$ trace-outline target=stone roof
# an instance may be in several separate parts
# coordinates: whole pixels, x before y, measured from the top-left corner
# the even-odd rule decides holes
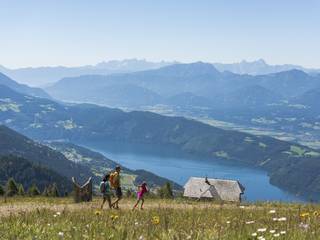
[[[194,198],[212,198],[216,200],[229,201],[240,201],[240,197],[244,192],[244,188],[239,182],[234,180],[216,179],[207,179],[207,183],[205,178],[191,177],[185,185],[184,188],[184,196]]]

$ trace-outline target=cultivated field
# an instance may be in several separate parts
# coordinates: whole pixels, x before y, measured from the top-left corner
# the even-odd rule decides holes
[[[0,198],[0,239],[114,239],[216,239],[286,239],[290,240],[301,239],[320,239],[320,205],[307,205],[272,203],[243,204],[239,205],[189,201],[180,199],[176,200],[164,200],[146,199],[145,210],[130,211],[134,200],[126,199],[121,202],[121,210],[99,210],[100,199],[95,198],[93,203],[73,204],[71,198],[11,198],[6,201]]]

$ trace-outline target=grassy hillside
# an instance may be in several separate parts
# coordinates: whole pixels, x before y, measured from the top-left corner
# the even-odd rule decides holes
[[[165,239],[194,239],[203,240],[210,239],[225,240],[262,239],[311,240],[319,239],[320,231],[320,205],[309,205],[265,203],[246,205],[226,204],[222,205],[217,203],[205,202],[196,202],[183,199],[171,200],[156,200],[146,199],[145,211],[131,211],[134,201],[126,199],[121,202],[121,210],[98,210],[100,199],[95,198],[93,203],[73,204],[71,199],[51,199],[38,198],[34,199],[9,199],[8,203],[0,202],[0,229],[2,239],[115,239]]]
[[[27,159],[32,163],[45,166],[70,179],[73,177],[84,180],[91,176],[90,169],[70,161],[61,153],[28,138],[0,124],[0,156],[13,155],[23,158]]]

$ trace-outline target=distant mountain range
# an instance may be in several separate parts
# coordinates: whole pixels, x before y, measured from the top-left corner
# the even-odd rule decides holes
[[[50,95],[60,100],[75,102],[83,102],[100,104],[115,107],[135,108],[163,104],[178,106],[187,104],[191,106],[202,107],[210,107],[216,109],[237,109],[238,107],[245,108],[251,108],[253,105],[261,107],[277,103],[281,100],[289,100],[305,93],[320,86],[320,77],[311,75],[299,70],[292,70],[264,75],[253,76],[251,75],[241,75],[228,72],[220,73],[213,65],[206,63],[199,62],[190,64],[176,64],[152,70],[121,74],[114,74],[105,76],[101,75],[84,75],[79,77],[65,78],[46,89]]]
[[[10,69],[0,65],[0,72],[5,74],[21,83],[27,84],[31,86],[48,86],[63,78],[76,77],[83,75],[107,75],[117,73],[126,73],[149,70],[160,68],[165,66],[177,64],[179,62],[173,61],[166,61],[154,62],[138,59],[127,59],[123,60],[113,60],[99,63],[95,65],[88,65],[76,67],[67,67],[63,66],[49,67],[28,67],[24,68]],[[242,62],[229,64],[219,63],[215,63],[211,64],[219,71],[222,72],[227,71],[238,74],[261,75],[291,70],[295,69],[314,74],[320,73],[320,69],[310,69],[297,65],[286,64],[282,65],[269,65],[262,59],[250,62],[243,60]]]
[[[133,59],[127,59],[125,60],[115,60],[104,62],[99,63],[95,65],[90,65],[75,67],[66,67],[62,66],[50,67],[30,67],[15,69],[11,69],[4,67],[0,65],[0,71],[21,83],[27,84],[31,86],[45,86],[54,83],[62,78],[69,77],[76,77],[82,75],[95,74],[108,75],[106,74],[119,73],[141,71],[150,69],[154,69],[173,64],[176,62],[168,62],[164,61],[158,62],[150,62],[145,60]]]
[[[269,172],[271,182],[276,185],[293,193],[314,198],[318,197],[320,192],[319,188],[320,156],[319,152],[303,146],[262,136],[255,136],[241,132],[224,130],[194,121],[178,117],[167,117],[148,112],[124,112],[119,110],[87,104],[73,105],[62,105],[51,100],[22,95],[3,86],[0,89],[0,96],[6,100],[1,103],[0,122],[36,139],[45,140],[55,140],[59,139],[68,140],[72,142],[108,140],[129,143],[135,143],[154,144],[160,146],[171,146],[180,151],[196,156],[204,156],[208,158],[219,158],[229,161],[233,161],[264,169]],[[182,65],[176,70],[174,66],[167,67],[164,72],[146,73],[159,78],[174,72],[173,84],[180,84],[195,78],[187,78],[184,70],[186,66]],[[198,79],[205,76],[214,76],[219,73],[211,66],[205,65]],[[195,70],[200,64],[196,64],[186,71],[189,75],[195,74]],[[187,90],[189,86],[196,86],[191,84],[183,85]],[[286,77],[292,75],[285,72]],[[158,84],[156,88],[162,85]]]
[[[260,75],[292,70],[295,69],[310,73],[313,73],[320,72],[320,69],[312,69],[301,67],[303,66],[289,64],[277,65],[270,65],[266,63],[263,59],[258,59],[260,60],[252,61],[246,61],[244,60],[238,63],[225,64],[219,63],[213,63],[213,64],[218,70],[222,72],[224,71],[228,71],[239,74]]]

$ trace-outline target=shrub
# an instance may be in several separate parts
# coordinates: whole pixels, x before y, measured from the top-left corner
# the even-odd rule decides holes
[[[125,196],[128,198],[130,198],[134,196],[133,191],[131,189],[127,189]]]
[[[6,195],[9,196],[13,196],[17,194],[18,192],[18,188],[16,183],[14,179],[12,178],[10,178],[7,183],[6,188]]]

